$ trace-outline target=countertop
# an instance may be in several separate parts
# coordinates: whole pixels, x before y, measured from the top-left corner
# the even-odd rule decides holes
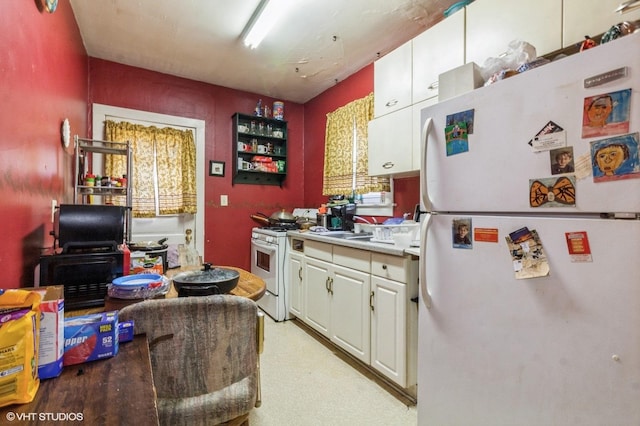
[[[288,231],[286,236],[295,237],[337,245],[361,249],[390,255],[401,256],[409,255],[419,257],[419,247],[413,247],[405,248],[397,246],[395,244],[375,242],[345,239],[328,236],[320,233],[315,233],[308,231],[303,232],[299,231]]]

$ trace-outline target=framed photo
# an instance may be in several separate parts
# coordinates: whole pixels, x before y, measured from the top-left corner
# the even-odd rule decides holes
[[[212,176],[218,176],[223,177],[225,173],[225,162],[217,161],[210,161],[209,166],[209,175]]]

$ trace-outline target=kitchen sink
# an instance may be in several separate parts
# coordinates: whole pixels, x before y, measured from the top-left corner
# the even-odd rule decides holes
[[[331,231],[326,233],[318,234],[323,236],[348,240],[369,241],[373,235],[372,233],[355,233],[347,231]]]

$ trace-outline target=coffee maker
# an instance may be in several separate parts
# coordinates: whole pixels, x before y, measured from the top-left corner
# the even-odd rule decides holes
[[[334,230],[353,231],[354,227],[353,217],[354,217],[356,210],[356,205],[351,203],[345,204],[331,207],[331,221],[329,229]]]

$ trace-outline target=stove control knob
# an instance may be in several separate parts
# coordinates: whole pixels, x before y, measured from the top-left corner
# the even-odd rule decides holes
[[[267,236],[266,238],[266,242],[270,243],[274,243],[275,242],[275,238],[271,236]]]

